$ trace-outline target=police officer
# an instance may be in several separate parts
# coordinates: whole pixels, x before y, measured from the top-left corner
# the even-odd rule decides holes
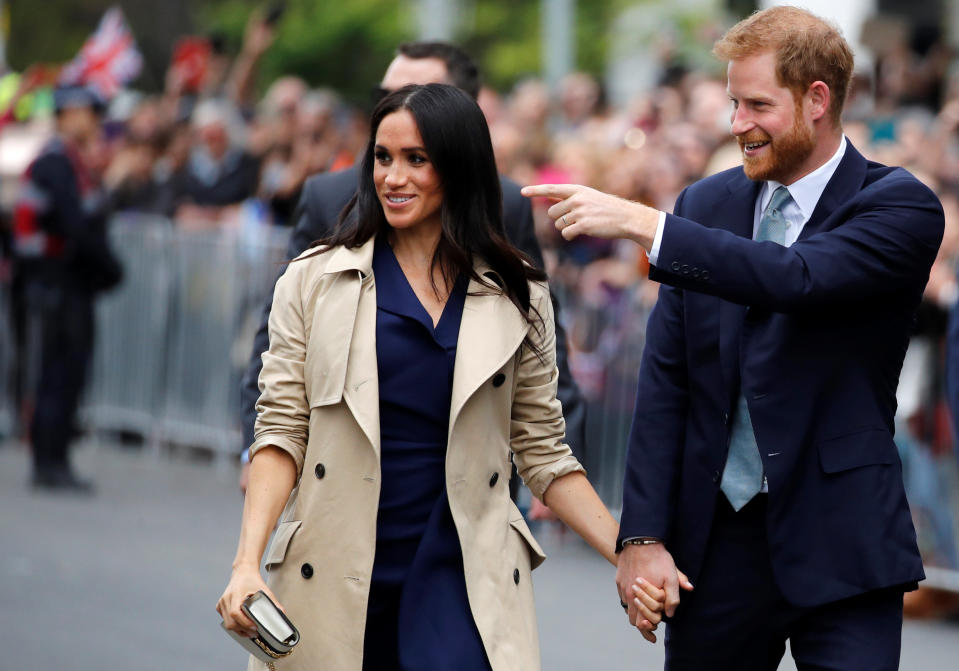
[[[26,315],[28,364],[35,390],[34,407],[30,430],[33,459],[32,485],[36,488],[92,493],[92,484],[75,476],[68,459],[68,449],[73,433],[76,410],[89,367],[94,341],[94,298],[97,293],[119,283],[122,269],[107,245],[105,198],[90,160],[99,140],[102,100],[88,87],[59,87],[54,93],[57,131],[25,173],[13,221],[16,268],[23,291]]]

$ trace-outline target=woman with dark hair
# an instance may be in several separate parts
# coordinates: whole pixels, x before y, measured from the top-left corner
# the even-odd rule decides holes
[[[563,412],[557,399],[553,316],[545,276],[503,237],[500,189],[488,129],[477,103],[451,85],[408,86],[385,97],[374,112],[357,194],[342,215],[336,233],[292,263],[277,285],[270,322],[270,350],[265,353],[249,487],[232,578],[217,607],[228,628],[251,635],[253,625],[238,608],[245,597],[261,589],[276,597],[303,635],[297,649],[282,665],[291,669],[532,670],[540,667],[530,571],[545,558],[508,493],[511,454],[529,489],[614,565],[617,527],[564,442]],[[652,618],[660,609],[664,594],[650,587],[636,595]],[[258,573],[264,547],[285,504],[285,510],[265,559],[272,593]]]

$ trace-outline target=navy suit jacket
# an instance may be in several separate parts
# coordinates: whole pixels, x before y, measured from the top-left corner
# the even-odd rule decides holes
[[[620,538],[646,536],[663,537],[677,564],[695,583],[704,556],[728,448],[732,413],[741,389],[746,398],[768,481],[768,541],[777,585],[788,600],[796,606],[814,606],[878,588],[911,583],[924,577],[893,439],[896,389],[912,321],[943,233],[943,212],[936,196],[906,171],[867,161],[850,145],[794,245],[752,241],[755,203],[762,183],[749,180],[741,168],[725,171],[688,187],[678,198],[674,215],[667,216],[657,264],[649,276],[664,285],[649,322],[627,459]]]
[[[354,166],[346,170],[312,176],[305,182],[294,229],[288,245],[287,259],[295,258],[313,242],[331,234],[341,212],[356,191],[360,167]],[[569,370],[566,335],[559,319],[559,306],[553,297],[556,332],[557,366],[559,370],[557,394],[562,404],[566,423],[566,440],[576,456],[583,462],[586,452],[585,420],[586,414],[585,401]],[[504,229],[510,242],[529,256],[541,269],[544,265],[541,249],[535,236],[530,201],[521,195],[519,186],[507,178],[501,177],[503,199]],[[262,366],[261,354],[269,347],[268,320],[272,304],[272,291],[264,307],[260,326],[254,341],[253,352],[243,377],[241,395],[244,448],[252,444],[254,423],[256,416],[255,404],[259,396],[258,379]]]

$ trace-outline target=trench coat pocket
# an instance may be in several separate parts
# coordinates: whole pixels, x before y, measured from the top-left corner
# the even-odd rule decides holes
[[[824,473],[833,474],[863,466],[874,465],[893,464],[897,456],[896,447],[888,430],[881,428],[870,428],[820,441],[818,445],[820,464]]]
[[[265,567],[269,570],[283,563],[290,543],[294,535],[301,525],[303,521],[298,520],[281,523],[278,527],[265,559]]]
[[[545,561],[546,555],[541,547],[535,539],[522,516],[518,518],[510,520],[510,524],[513,530],[518,533],[528,548],[530,556],[530,565],[531,569],[535,569]]]

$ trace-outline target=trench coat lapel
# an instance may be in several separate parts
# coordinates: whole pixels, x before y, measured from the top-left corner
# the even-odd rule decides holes
[[[450,436],[453,431],[457,417],[470,396],[514,355],[528,332],[527,322],[511,301],[499,292],[495,292],[471,279],[464,305],[457,345],[450,413]],[[490,277],[495,275],[485,264],[477,263],[475,269],[480,276]]]
[[[313,337],[327,337],[324,333],[331,334],[334,339],[329,349],[332,365],[347,361],[342,390],[344,400],[378,456],[380,449],[379,400],[375,334],[376,328],[376,294],[372,268],[372,261],[375,237],[356,249],[340,248],[334,252],[326,268],[326,274],[341,273],[337,281],[342,283],[342,299],[336,302],[343,309],[325,313],[336,315],[334,320],[337,324],[314,324]]]

